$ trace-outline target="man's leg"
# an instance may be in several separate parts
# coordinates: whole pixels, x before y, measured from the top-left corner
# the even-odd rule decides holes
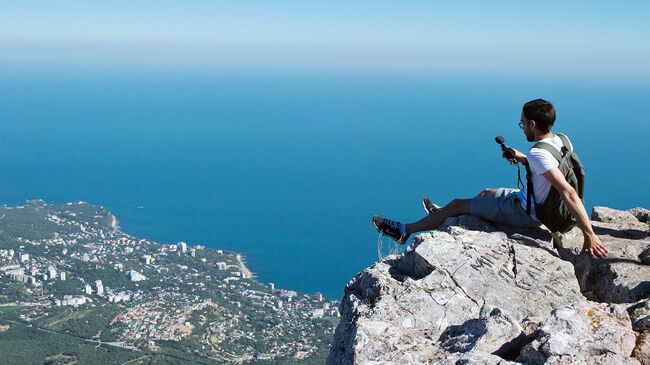
[[[437,210],[433,211],[425,217],[414,223],[410,224],[404,224],[377,216],[373,216],[373,223],[378,231],[388,235],[399,243],[403,243],[408,239],[411,234],[423,231],[433,230],[440,226],[447,218],[471,213],[472,199],[454,199],[444,207]],[[494,197],[497,190],[487,188],[480,192],[476,197],[481,198]]]
[[[470,213],[471,199],[455,199],[441,209],[435,211],[416,222],[411,224],[406,224],[406,235],[408,235],[423,231],[433,230],[439,226],[448,218]]]

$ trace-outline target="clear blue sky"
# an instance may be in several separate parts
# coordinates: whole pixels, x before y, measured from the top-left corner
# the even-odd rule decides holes
[[[324,1],[317,4],[306,1],[106,1],[47,1],[4,2],[0,7],[0,63],[27,64],[114,64],[211,66],[232,65],[367,69],[488,70],[591,71],[632,75],[650,75],[650,1],[609,2],[597,1],[493,1],[489,2],[469,1],[444,2],[430,1]]]

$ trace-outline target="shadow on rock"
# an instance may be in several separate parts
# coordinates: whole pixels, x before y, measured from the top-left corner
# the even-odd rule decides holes
[[[594,232],[598,235],[606,235],[617,238],[634,239],[634,240],[647,238],[649,233],[646,229],[646,231],[635,229],[618,229],[603,227],[594,226]]]
[[[441,335],[439,339],[442,348],[451,353],[465,353],[473,351],[492,354],[508,360],[513,360],[518,357],[521,349],[533,340],[534,336],[528,336],[514,319],[499,309],[484,305],[478,319],[471,319],[460,325],[449,326]]]

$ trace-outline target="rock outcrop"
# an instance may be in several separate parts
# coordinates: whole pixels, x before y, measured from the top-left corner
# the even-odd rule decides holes
[[[553,236],[547,231],[494,226],[477,218],[466,216],[448,219],[440,229],[415,236],[405,255],[387,257],[361,272],[347,284],[340,309],[342,317],[336,331],[327,364],[646,364],[650,364],[650,267],[641,261],[650,248],[649,224],[639,221],[645,211],[640,208],[627,212],[596,208],[593,217],[603,222],[594,222],[597,232],[610,251],[607,259],[595,259],[581,252],[582,238],[579,231]]]

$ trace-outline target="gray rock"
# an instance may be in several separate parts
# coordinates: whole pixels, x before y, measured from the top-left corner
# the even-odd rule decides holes
[[[647,235],[648,225],[638,221],[622,220],[594,223],[597,232],[610,251],[610,258],[597,260],[580,253],[583,237],[578,229],[552,239],[550,233],[542,229],[524,229],[490,224],[468,215],[446,220],[440,229],[415,236],[405,255],[388,257],[356,275],[348,284],[340,308],[342,317],[335,334],[327,364],[514,364],[520,362],[534,364],[637,364],[647,356],[645,330],[650,307],[647,288],[650,283],[650,267],[641,263],[639,257],[650,245]],[[636,303],[627,310],[621,305],[590,302],[585,296],[602,301]],[[641,340],[636,346],[632,322]]]
[[[646,223],[650,223],[650,210],[644,208],[638,207],[630,209],[629,208],[628,212],[635,216],[639,221]]]
[[[638,302],[628,308],[633,325],[633,329],[636,331],[650,331],[650,299],[646,299]]]
[[[650,299],[646,299],[635,304],[628,309],[632,322],[633,330],[638,332],[637,337],[637,343],[632,355],[635,358],[639,360],[642,365],[650,365]]]
[[[432,355],[439,352],[425,329],[415,327],[416,317],[410,312],[420,304],[428,304],[416,295],[413,302],[397,301],[401,286],[399,280],[392,277],[392,268],[390,259],[386,259],[365,270],[358,275],[346,286],[344,299],[340,304],[341,320],[336,330],[327,364],[369,364],[373,363],[404,364],[430,363]],[[407,285],[404,289],[409,292],[423,294],[416,288],[409,289]],[[422,308],[423,313],[428,308]]]
[[[483,319],[490,324],[490,332],[475,338],[474,346],[481,350],[490,349],[497,350],[511,342],[513,338],[497,338],[496,333],[507,330],[518,335],[522,332],[519,323],[526,319],[568,304],[584,300],[574,276],[571,264],[560,259],[548,243],[532,239],[524,244],[509,238],[502,232],[472,231],[449,225],[446,232],[432,231],[415,237],[410,251],[402,257],[389,257],[358,274],[346,287],[340,310],[342,317],[334,338],[328,364],[364,363],[370,361],[402,361],[405,347],[415,363],[426,363],[436,356],[443,362],[450,354],[439,342],[441,335],[451,326],[464,326],[468,321],[479,319],[481,307],[491,306],[506,314],[489,316]],[[512,318],[513,328],[507,327],[505,318]]]
[[[613,223],[592,222],[597,233],[611,233],[598,236],[609,251],[608,257],[603,259],[597,259],[582,251],[583,239],[581,231],[575,228],[560,237],[556,236],[554,240],[560,256],[574,265],[576,276],[584,294],[590,299],[604,302],[623,303],[635,302],[642,299],[650,297],[650,267],[641,260],[642,255],[650,249],[650,240],[647,236],[640,239],[619,238],[609,231],[617,232],[617,228],[628,229],[627,223],[622,227],[611,228]]]
[[[520,365],[520,363],[505,360],[499,356],[490,354],[473,352],[471,353],[455,353],[447,355],[444,360],[437,360],[432,363],[438,365]]]
[[[593,221],[606,222],[626,222],[635,223],[640,221],[632,214],[628,211],[623,211],[601,206],[594,206],[592,209],[592,214],[591,218]]]
[[[646,331],[639,334],[637,340],[637,344],[632,354],[632,356],[636,359],[643,365],[650,365],[650,331]]]
[[[648,247],[638,255],[638,257],[641,263],[645,265],[650,265],[650,247]]]
[[[635,336],[627,313],[624,306],[615,304],[593,303],[582,302],[558,309],[552,312],[550,317],[544,324],[539,334],[535,340],[523,348],[517,361],[532,364],[576,363],[605,364],[633,364],[637,362],[629,357],[635,346]]]
[[[497,308],[494,308],[485,304],[481,310],[479,318],[470,320],[460,326],[451,326],[441,335],[440,340],[442,347],[449,352],[473,352],[494,354],[503,357],[516,357],[522,347],[526,344],[528,339],[522,327],[519,323],[506,313]]]

